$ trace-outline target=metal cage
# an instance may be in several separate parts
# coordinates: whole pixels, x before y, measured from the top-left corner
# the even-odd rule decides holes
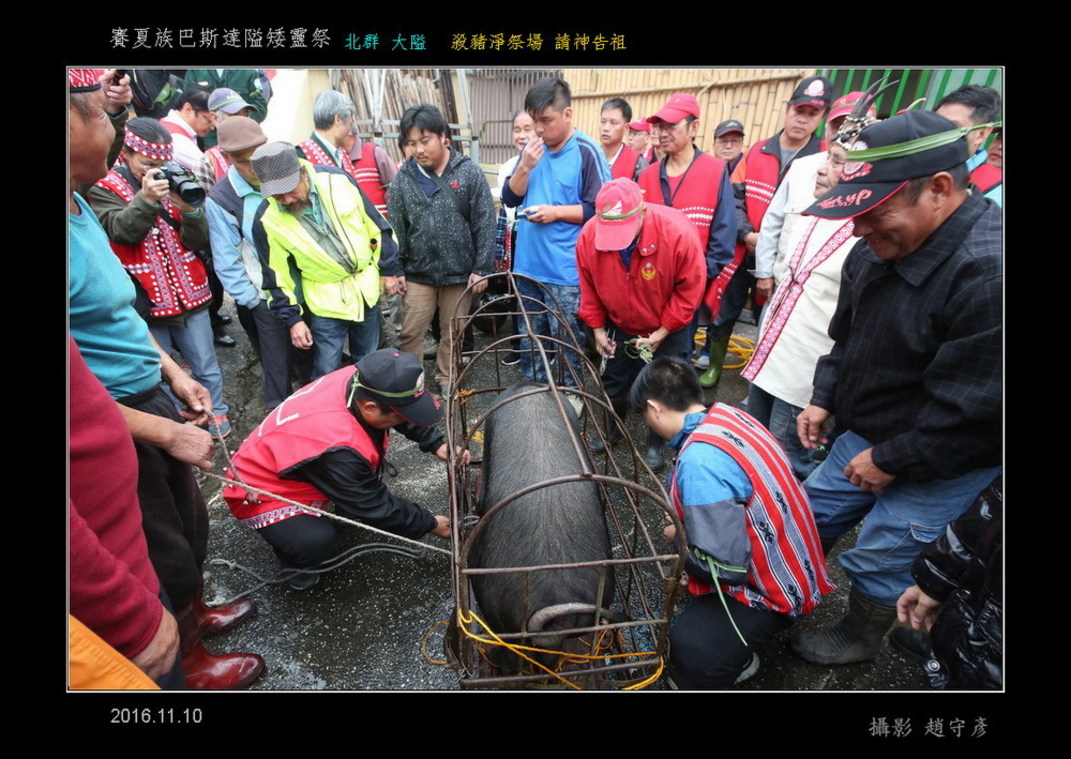
[[[455,314],[450,325],[458,347],[469,319],[482,319],[493,327],[492,342],[481,350],[457,351],[451,358],[450,391],[446,399],[446,436],[452,459],[448,468],[453,540],[452,580],[456,611],[445,645],[448,662],[457,670],[462,688],[521,688],[548,687],[618,689],[645,687],[657,681],[662,670],[668,625],[680,592],[685,554],[656,547],[666,521],[682,528],[661,484],[642,459],[621,419],[614,414],[595,367],[581,349],[582,339],[562,316],[553,295],[534,280],[504,271],[486,278],[499,296],[483,299],[467,314]],[[475,539],[493,516],[530,492],[572,482],[594,482],[601,495],[610,537],[611,559],[564,564],[484,568],[469,565]],[[477,479],[483,456],[476,454],[470,467],[461,467],[455,449],[479,446],[487,418],[521,399],[538,393],[551,393],[575,454],[576,470],[521,489],[478,512]],[[563,650],[548,656],[513,647],[534,645],[529,631],[489,631],[481,622],[470,581],[479,574],[512,573],[523,575],[524,593],[517,600],[528,619],[528,592],[534,574],[591,567],[599,572],[597,609],[612,591],[614,600],[607,613],[591,613],[590,624],[557,632],[574,636]],[[528,338],[522,350],[545,369],[548,383],[497,401],[509,378],[499,359],[510,347],[511,336],[498,334],[503,314]],[[597,435],[607,442],[611,424],[624,435],[626,455],[607,455],[599,472],[587,454],[586,439]],[[539,315],[556,321],[561,338],[532,336],[532,320]],[[516,281],[524,279],[543,290],[543,300],[517,295]],[[566,406],[573,397],[580,403],[580,429],[573,427]],[[563,359],[569,349],[579,354],[579,374]],[[477,377],[492,377],[489,387],[478,387]],[[508,660],[519,669],[498,665]]]

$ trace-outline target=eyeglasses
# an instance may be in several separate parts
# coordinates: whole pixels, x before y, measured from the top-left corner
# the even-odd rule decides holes
[[[672,131],[683,125],[689,123],[687,117],[681,121],[671,124],[669,124],[663,121],[656,121],[651,124],[651,132],[667,132]]]

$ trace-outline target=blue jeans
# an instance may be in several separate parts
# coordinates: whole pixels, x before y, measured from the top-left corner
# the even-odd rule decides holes
[[[568,286],[545,283],[541,285],[519,276],[516,280],[517,291],[530,320],[535,334],[560,339],[571,345],[572,340],[556,314],[560,315],[576,336],[577,345],[582,351],[587,343],[583,326],[577,316],[579,308],[580,286]],[[523,319],[518,317],[518,334],[522,334],[521,345],[521,368],[525,380],[543,383],[547,382],[546,370],[542,358],[528,334]],[[573,350],[564,350],[565,355],[572,372],[565,371],[559,358],[558,369],[562,384],[567,387],[578,387],[572,373],[578,378],[582,378],[579,355]],[[547,341],[541,343],[548,354],[558,349],[558,343]]]
[[[816,451],[803,448],[799,441],[796,418],[803,410],[767,392],[754,384],[750,384],[747,405],[748,412],[769,430],[786,454],[795,475],[801,481],[806,480],[821,462],[815,459]]]
[[[955,478],[916,482],[897,477],[882,493],[869,493],[851,484],[842,471],[854,456],[872,446],[867,440],[850,431],[844,431],[833,444],[827,458],[803,484],[810,499],[819,533],[822,538],[837,538],[864,519],[855,547],[841,553],[839,560],[857,591],[872,602],[893,607],[904,590],[915,583],[910,571],[913,560],[924,547],[944,533],[946,526],[965,512],[979,494],[995,477],[1001,467],[977,469]]]
[[[364,320],[359,322],[318,316],[311,313],[308,318],[308,325],[313,337],[314,362],[311,380],[313,380],[341,368],[344,345],[348,336],[350,355],[355,363],[378,348],[380,337],[379,321],[380,317],[378,304],[370,307],[366,306]]]
[[[164,352],[170,354],[173,348],[178,350],[190,367],[193,377],[207,389],[211,397],[214,415],[227,415],[230,411],[223,399],[223,381],[214,346],[214,338],[207,307],[187,317],[185,326],[171,326],[163,324],[150,324],[150,331]]]

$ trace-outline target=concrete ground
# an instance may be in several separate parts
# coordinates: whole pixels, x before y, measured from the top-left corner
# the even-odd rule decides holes
[[[459,688],[456,673],[441,664],[443,625],[453,610],[449,556],[429,550],[417,558],[386,552],[367,553],[324,575],[317,587],[300,593],[280,584],[263,584],[275,576],[278,566],[269,546],[252,531],[236,522],[219,496],[220,481],[203,475],[202,486],[210,505],[211,535],[206,575],[206,601],[221,601],[246,593],[258,602],[258,615],[232,632],[208,641],[213,651],[257,651],[268,663],[268,673],[251,688],[256,691],[360,690],[449,690]],[[755,677],[738,687],[744,690],[924,690],[928,687],[919,667],[885,645],[875,662],[836,668],[816,667],[800,660],[789,649],[786,635],[781,635],[761,652],[762,666]],[[265,414],[259,363],[236,317],[228,329],[239,345],[217,350],[225,376],[225,393],[234,430],[225,445],[233,452]],[[434,513],[449,514],[445,465],[395,434],[389,457],[400,473],[387,481],[391,491],[426,505]],[[845,610],[848,582],[835,559],[830,566],[839,588],[800,627],[820,626],[840,617]],[[717,393],[717,400],[740,406],[747,391],[738,369],[727,371]],[[390,541],[355,527],[340,526],[340,548]],[[633,438],[643,440],[640,420],[632,413],[627,421]],[[740,322],[735,333],[754,340],[754,324]],[[217,445],[216,472],[221,474],[226,465],[226,453]],[[516,366],[501,370],[506,384],[520,378]],[[428,536],[426,544],[448,549],[447,542]],[[489,339],[477,331],[477,348]],[[223,312],[233,315],[233,303],[228,300]],[[425,362],[430,377],[433,363]]]

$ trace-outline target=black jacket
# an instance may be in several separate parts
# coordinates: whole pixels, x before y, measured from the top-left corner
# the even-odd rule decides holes
[[[1002,474],[981,494],[969,510],[947,527],[944,535],[925,548],[915,560],[912,571],[919,586],[926,594],[943,603],[931,632],[931,646],[940,668],[929,673],[935,687],[962,689],[999,689],[1002,685]]]

